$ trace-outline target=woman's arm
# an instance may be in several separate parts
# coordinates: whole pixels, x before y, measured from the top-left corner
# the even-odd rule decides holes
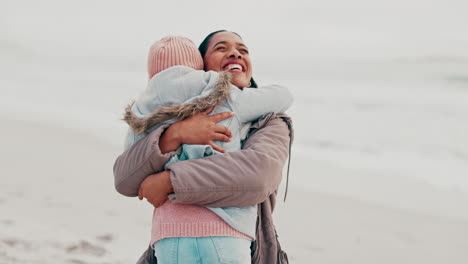
[[[177,147],[167,153],[163,153],[158,146],[161,135],[169,125],[163,125],[137,142],[119,156],[116,160],[113,167],[115,188],[120,194],[132,197],[137,196],[140,185],[147,176],[153,173],[161,171],[165,163],[167,163],[172,156],[178,154]]]
[[[134,144],[117,158],[114,165],[114,181],[116,190],[123,195],[132,197],[137,196],[140,185],[148,175],[161,171],[170,158],[178,153],[178,148],[182,143],[193,144],[205,144],[210,145],[215,149],[224,153],[224,150],[212,142],[216,140],[229,141],[232,136],[231,132],[225,126],[216,125],[217,122],[232,117],[232,113],[228,112],[207,116],[210,110],[197,114],[185,120],[177,122],[170,126],[164,125],[160,127]]]
[[[267,199],[270,194],[277,190],[282,178],[282,170],[289,153],[290,140],[292,140],[292,130],[290,118],[284,115],[272,115],[271,119],[266,122],[263,127],[250,136],[244,145],[244,149],[240,151],[230,152],[220,155],[215,155],[201,159],[176,162],[169,166],[171,183],[175,193],[168,196],[175,203],[194,204],[212,207],[245,206],[254,205],[262,202]]]
[[[152,191],[151,185],[156,186],[160,184],[171,184],[171,186],[165,186],[161,189],[173,189],[175,194],[170,195],[171,201],[179,203],[196,204],[215,207],[238,206],[254,205],[264,201],[272,193],[277,189],[280,183],[283,166],[288,155],[289,145],[292,138],[291,119],[285,115],[274,115],[270,118],[266,118],[257,125],[262,128],[251,135],[244,145],[244,150],[211,156],[201,159],[178,162],[170,166],[171,174],[166,172],[150,175],[141,186],[139,194]],[[137,169],[134,176],[140,178],[147,178],[145,172]],[[150,149],[158,145],[150,142],[142,146]],[[132,167],[134,164],[120,164],[125,167],[125,165]],[[134,196],[139,191],[134,187]],[[119,173],[114,170],[115,176]],[[127,152],[121,155],[128,155]]]

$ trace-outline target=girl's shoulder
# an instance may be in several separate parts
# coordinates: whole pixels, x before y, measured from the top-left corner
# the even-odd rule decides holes
[[[149,81],[150,87],[151,84],[164,83],[168,83],[175,82],[183,80],[190,81],[199,81],[201,80],[205,82],[213,81],[217,81],[219,77],[219,72],[210,71],[196,70],[190,67],[181,65],[176,65],[178,66],[173,66],[166,69],[153,76]]]

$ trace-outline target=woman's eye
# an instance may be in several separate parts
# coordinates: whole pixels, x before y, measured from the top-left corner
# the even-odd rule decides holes
[[[221,46],[219,47],[217,47],[216,50],[224,50],[226,48]]]
[[[248,50],[245,49],[241,49],[240,52],[244,54],[248,54],[249,53]]]

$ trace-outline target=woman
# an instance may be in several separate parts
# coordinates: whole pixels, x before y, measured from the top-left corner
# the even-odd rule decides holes
[[[252,244],[252,263],[287,263],[287,257],[279,246],[271,215],[275,204],[277,189],[281,181],[281,173],[290,148],[292,132],[290,118],[284,115],[267,115],[252,124],[248,137],[243,146],[243,150],[205,158],[174,163],[170,170],[152,174],[161,170],[163,166],[177,151],[180,144],[208,144],[221,151],[212,140],[228,140],[230,133],[225,127],[218,126],[216,123],[231,116],[227,112],[207,117],[205,112],[169,126],[163,126],[135,144],[118,158],[114,166],[114,172],[116,188],[123,195],[144,197],[157,208],[169,197],[173,203],[192,204],[213,207],[221,207],[258,205],[258,213],[256,241]],[[232,83],[239,87],[257,87],[252,78],[252,67],[247,48],[240,37],[235,33],[224,31],[216,31],[207,36],[199,48],[204,60],[205,70],[223,71],[231,64],[242,65],[242,70],[233,72]],[[150,248],[148,253],[139,260],[146,264],[154,257]]]

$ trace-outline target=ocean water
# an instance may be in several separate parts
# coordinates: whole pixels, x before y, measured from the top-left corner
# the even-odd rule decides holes
[[[25,10],[20,2],[8,1],[2,12],[0,40],[0,109],[3,117],[44,123],[76,130],[118,146],[122,145],[126,127],[120,119],[124,108],[146,85],[145,57],[149,43],[171,32],[191,37],[198,43],[206,33],[198,28],[238,28],[244,29],[251,47],[255,78],[260,83],[279,83],[289,86],[295,97],[294,105],[288,113],[294,118],[295,138],[292,156],[291,187],[337,194],[404,208],[419,208],[432,213],[456,216],[460,206],[466,207],[465,199],[468,195],[468,55],[468,37],[462,33],[466,20],[455,6],[449,7],[436,1],[440,9],[426,8],[417,23],[413,21],[412,11],[416,10],[417,0],[407,5],[397,2],[386,16],[378,16],[383,10],[375,5],[365,8],[369,1],[361,1],[362,6],[347,6],[337,10],[324,3],[313,6],[304,1],[297,1],[298,7],[270,5],[272,14],[260,13],[259,21],[272,21],[262,36],[255,34],[255,28],[231,21],[211,24],[209,18],[200,18],[189,27],[181,21],[164,29],[147,24],[159,22],[148,9],[157,5],[144,1],[140,6],[118,3],[112,13],[103,2],[95,6],[90,1],[66,5],[60,1],[30,2]],[[362,20],[346,23],[350,17],[346,10],[360,13]],[[273,16],[284,13],[296,19],[274,21]],[[439,24],[430,17],[440,11],[446,19]],[[316,16],[306,17],[300,7],[316,11]],[[286,37],[279,40],[272,37],[282,31]],[[422,26],[423,22],[434,28],[433,32]],[[396,16],[399,23],[391,23]],[[443,37],[447,42],[436,41]],[[254,7],[247,12],[256,12]]]

